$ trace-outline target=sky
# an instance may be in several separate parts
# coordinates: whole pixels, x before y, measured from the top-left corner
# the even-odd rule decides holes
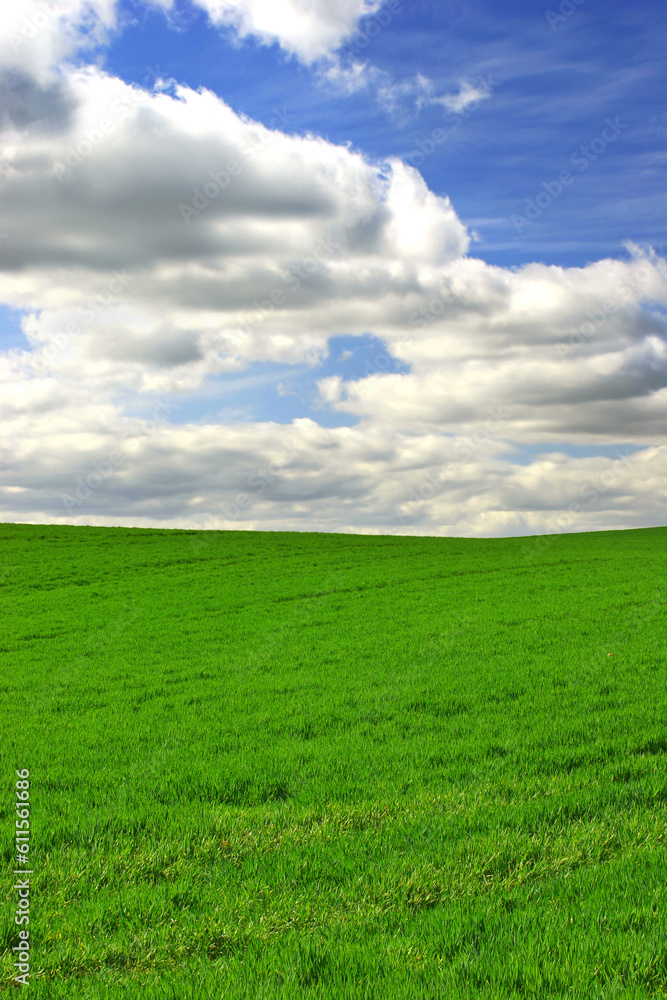
[[[0,11],[0,352],[3,521],[204,529],[282,530],[493,537],[640,527],[665,523],[667,380],[665,190],[665,14],[662,4],[564,0],[559,4],[397,0],[18,0]]]

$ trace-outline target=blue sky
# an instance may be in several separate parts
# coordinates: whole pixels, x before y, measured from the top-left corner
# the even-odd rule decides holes
[[[456,90],[461,80],[489,81],[492,96],[459,116],[438,105],[417,112],[406,98],[404,114],[387,115],[371,90],[346,96],[313,81],[313,72],[275,45],[268,47],[249,37],[241,42],[211,25],[202,11],[180,2],[171,18],[136,3],[122,4],[125,26],[104,54],[104,66],[125,80],[141,84],[157,73],[194,87],[208,87],[239,111],[268,125],[279,108],[289,117],[288,131],[321,135],[336,143],[347,143],[380,160],[388,156],[412,157],[436,128],[443,128],[448,136],[418,167],[432,190],[450,197],[460,218],[480,235],[475,254],[506,267],[535,260],[578,267],[601,257],[622,254],[626,240],[658,246],[665,243],[665,182],[664,94],[667,89],[664,9],[657,3],[624,4],[587,0],[563,16],[557,8],[531,3],[405,3],[387,26],[357,52],[399,84],[422,74],[432,80],[440,92]],[[576,180],[531,226],[518,233],[510,218],[525,211],[525,202],[569,168]],[[622,124],[620,136],[583,169],[571,166],[570,157],[602,134],[608,117]]]
[[[219,513],[255,466],[298,439],[300,457],[275,491],[239,515],[240,526],[435,533],[504,534],[655,523],[661,518],[660,475],[641,467],[651,495],[636,496],[619,453],[662,470],[667,397],[664,96],[666,19],[661,4],[563,0],[557,5],[361,0],[317,0],[314,20],[303,0],[276,0],[277,19],[256,0],[120,2],[78,0],[41,25],[38,0],[21,0],[6,19],[0,67],[5,79],[1,197],[5,210],[0,228],[0,336],[11,399],[8,441],[18,460],[6,500],[8,518],[233,527]],[[121,471],[76,507],[60,502],[69,487],[168,397],[167,409]],[[188,218],[182,211],[229,158],[240,160],[239,174]],[[456,458],[459,479],[413,509],[401,500]],[[158,456],[180,484],[178,498],[146,479]],[[596,503],[576,499],[607,470],[615,485],[596,489]],[[225,470],[210,474],[212,440],[224,451]],[[258,317],[256,304],[274,292],[281,301]],[[333,246],[315,261],[314,246]]]

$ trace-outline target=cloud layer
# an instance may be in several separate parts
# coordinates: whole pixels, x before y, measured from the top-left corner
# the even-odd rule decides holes
[[[657,523],[663,515],[667,402],[667,264],[652,252],[631,246],[626,257],[571,269],[536,264],[509,271],[469,256],[473,240],[447,198],[430,191],[418,171],[395,159],[380,164],[320,138],[290,134],[290,120],[280,111],[269,127],[240,116],[213,93],[180,87],[148,92],[87,66],[49,77],[18,68],[7,58],[2,115],[0,302],[22,312],[26,346],[2,354],[4,450],[8,473],[2,499],[6,519],[27,520],[471,534],[510,534]],[[314,366],[326,357],[332,336],[378,337],[385,348],[367,360],[362,378],[328,375],[313,386],[321,411],[347,418],[353,427],[321,427],[311,415],[291,422],[190,422],[181,414],[185,394],[204,392],[225,373],[254,372],[257,365]],[[235,18],[239,31],[274,37],[306,62],[337,47],[369,5],[350,3],[316,27],[284,15],[277,29],[263,4],[208,4],[212,17]],[[44,59],[68,55],[75,45],[55,14],[43,28]],[[99,30],[113,27],[113,4],[99,4]],[[486,96],[463,86],[457,98],[462,107]],[[90,8],[81,4],[79,24],[84,26]]]

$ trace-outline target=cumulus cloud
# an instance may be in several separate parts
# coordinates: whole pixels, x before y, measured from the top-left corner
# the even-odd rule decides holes
[[[207,11],[213,23],[220,26],[231,25],[240,37],[251,35],[268,44],[277,43],[286,51],[308,64],[332,55],[353,33],[362,18],[375,12],[382,6],[383,0],[337,0],[336,4],[328,0],[230,0],[196,0],[197,4]]]
[[[628,262],[608,260],[578,270],[533,264],[512,272],[466,257],[443,266],[438,275],[424,276],[422,305],[409,316],[414,336],[386,328],[384,335],[395,356],[411,366],[409,375],[375,373],[370,377],[345,383],[339,376],[323,380],[319,387],[329,407],[421,432],[437,428],[449,433],[474,422],[485,399],[506,407],[506,436],[522,441],[597,440],[611,442],[623,437],[651,442],[662,435],[667,384],[667,329],[662,314],[643,307],[643,302],[666,303],[667,270],[661,257],[640,255]]]
[[[50,81],[57,65],[70,59],[83,50],[92,49],[104,43],[116,24],[116,0],[15,0],[0,7],[0,67],[21,71],[46,85]]]
[[[67,131],[54,135],[6,133],[5,171],[0,184],[0,199],[8,237],[0,246],[0,295],[14,307],[34,310],[27,330],[34,341],[46,341],[61,329],[71,338],[70,365],[86,357],[96,373],[134,379],[139,358],[162,367],[207,359],[195,377],[224,369],[240,352],[246,360],[296,361],[326,349],[333,308],[347,325],[346,289],[369,309],[379,293],[397,294],[417,284],[419,263],[432,265],[459,258],[468,249],[468,235],[447,199],[432,194],[416,171],[395,160],[380,169],[347,149],[316,139],[288,135],[242,119],[214,95],[178,88],[175,95],[147,93],[89,68],[69,75],[68,85],[77,102]],[[151,348],[160,338],[172,345],[166,355]]]
[[[654,522],[664,498],[665,451],[660,448],[667,412],[667,361],[664,308],[667,298],[667,265],[659,256],[633,247],[625,260],[604,260],[580,269],[531,265],[510,271],[468,256],[471,239],[448,199],[431,192],[419,173],[396,159],[379,165],[320,138],[289,135],[279,119],[269,128],[238,115],[218,97],[206,91],[147,92],[90,67],[66,72],[57,82],[21,79],[4,105],[0,194],[6,237],[0,244],[0,301],[24,312],[25,349],[13,348],[2,356],[6,468],[5,516],[11,519],[210,526],[278,527],[472,534],[559,530],[557,518],[569,511],[571,527],[607,527]],[[251,372],[257,362],[312,366],[326,357],[332,336],[371,334],[386,346],[361,377],[330,376],[319,381],[320,405],[358,420],[357,426],[325,428],[306,417],[288,424],[221,421],[196,424],[179,417],[180,400],[225,373]],[[621,457],[574,458],[563,445],[619,446]],[[160,409],[138,428],[130,410]],[[520,448],[540,446],[548,453],[527,461]],[[388,372],[389,357],[403,363],[402,373]]]
[[[437,96],[433,82],[419,74],[413,79],[394,81],[388,73],[358,58],[368,44],[391,22],[399,9],[393,0],[340,0],[335,5],[328,0],[206,0],[193,0],[218,28],[231,31],[238,39],[252,37],[266,45],[275,44],[316,71],[315,77],[347,95],[370,88],[375,90],[379,104],[393,117],[407,118],[425,105],[438,103],[457,113],[491,95],[489,84],[464,82],[458,94]],[[118,0],[17,0],[0,11],[0,68],[8,72],[3,90],[9,93],[9,111],[18,102],[18,117],[47,111],[53,128],[64,108],[53,77],[58,77],[57,68],[102,47],[119,25]],[[145,0],[147,5],[163,10],[168,17],[174,6],[174,0]]]

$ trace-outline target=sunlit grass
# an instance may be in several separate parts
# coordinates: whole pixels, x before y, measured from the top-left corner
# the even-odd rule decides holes
[[[13,769],[30,768],[33,816],[32,995],[36,998],[290,998],[549,997],[604,998],[667,997],[666,877],[667,635],[667,529],[554,536],[550,539],[467,540],[266,533],[212,533],[5,525],[2,752],[6,791],[1,810],[4,859],[2,987],[13,976]]]

